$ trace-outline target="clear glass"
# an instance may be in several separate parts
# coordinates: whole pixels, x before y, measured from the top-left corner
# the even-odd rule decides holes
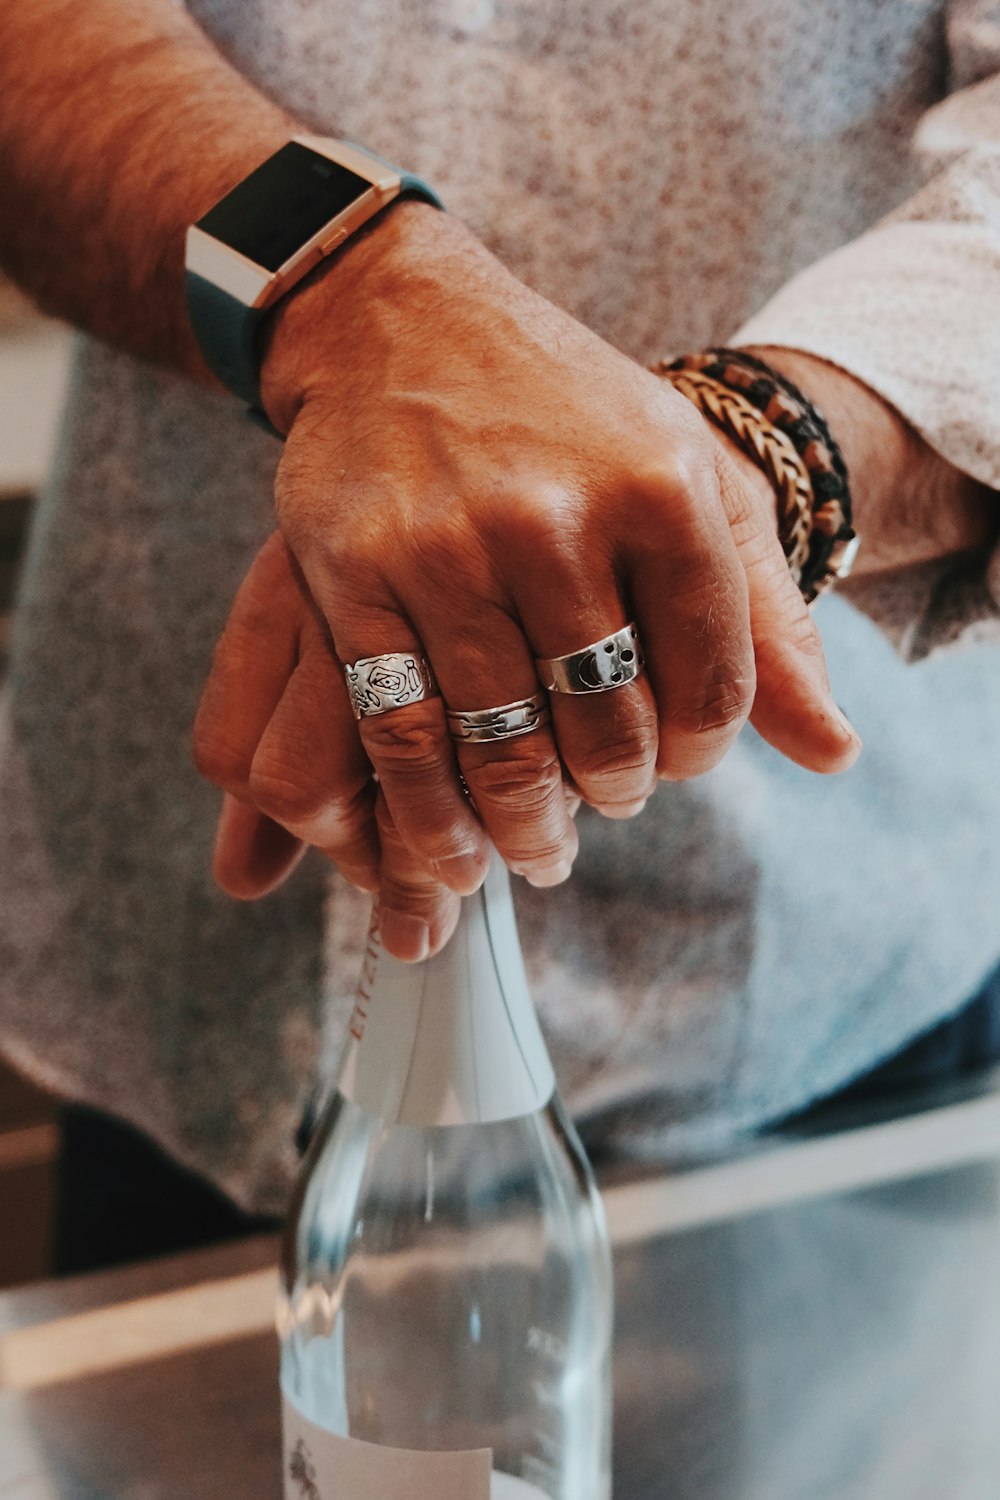
[[[499,1122],[428,1127],[389,1125],[338,1094],[316,1135],[288,1224],[282,1263],[282,1384],[285,1394],[311,1422],[337,1434],[405,1450],[494,1450],[492,1500],[608,1500],[610,1493],[612,1271],[604,1213],[582,1148],[557,1096],[545,1110]]]

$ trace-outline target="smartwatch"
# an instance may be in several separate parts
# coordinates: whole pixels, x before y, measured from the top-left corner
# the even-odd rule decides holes
[[[260,406],[258,338],[260,323],[267,311],[317,264],[369,220],[400,197],[419,198],[443,208],[435,192],[419,178],[406,174],[352,143],[323,137],[296,136],[261,164],[187,230],[185,287],[190,321],[207,364],[224,385],[250,406],[252,415],[273,431]]]

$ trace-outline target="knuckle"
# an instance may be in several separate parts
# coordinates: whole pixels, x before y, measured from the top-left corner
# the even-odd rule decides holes
[[[368,753],[381,770],[404,779],[443,779],[450,762],[440,727],[424,715],[410,712],[406,709],[399,709],[361,719],[361,732]]]
[[[213,730],[196,725],[193,739],[192,754],[195,767],[203,778],[222,789],[231,790],[244,787],[247,781],[251,758],[242,747],[226,740]]]
[[[303,824],[315,819],[330,801],[317,787],[303,780],[290,769],[258,755],[251,766],[249,774],[249,790],[255,805],[268,816],[286,826]]]
[[[560,771],[555,757],[536,754],[513,754],[508,757],[487,759],[467,771],[467,777],[478,802],[485,805],[492,804],[519,818],[533,819],[548,813],[556,803],[561,787]]]
[[[324,802],[321,812],[306,822],[297,830],[301,836],[325,849],[335,849],[354,845],[363,837],[372,817],[370,785],[329,796]]]
[[[425,810],[397,804],[393,809],[383,808],[376,816],[388,869],[395,864],[412,872],[419,870],[424,878],[429,878],[433,865],[469,854],[469,839],[467,833],[445,815],[437,820]]]
[[[540,556],[560,559],[577,552],[582,545],[585,526],[585,508],[581,503],[580,497],[551,484],[536,483],[524,486],[506,497],[502,510],[502,528],[498,539],[506,556],[513,549],[517,556],[535,560]]]
[[[692,497],[704,493],[707,486],[715,488],[717,483],[709,452],[703,443],[693,441],[691,436],[685,434],[638,475],[637,484],[644,499],[655,507],[665,507],[672,512],[688,506]]]
[[[577,837],[571,825],[568,833],[553,820],[533,827],[518,823],[503,837],[496,837],[495,842],[505,861],[517,874],[533,870],[573,861],[578,847]]]
[[[287,482],[281,483],[281,468],[275,490],[276,511],[286,552],[300,563],[310,563],[336,581],[338,594],[350,599],[383,596],[379,560],[393,549],[393,531],[377,504],[362,510],[346,501],[342,508],[331,514],[326,489],[302,492]],[[295,577],[289,560],[289,581],[294,587]]]
[[[708,735],[728,729],[746,718],[752,706],[755,686],[754,676],[740,675],[722,667],[700,686],[696,693],[685,701],[665,704],[665,718],[672,729],[696,736]]]
[[[375,810],[384,845],[402,855],[404,850],[422,862],[454,858],[469,852],[469,828],[462,822],[466,804],[458,790],[450,748],[425,720],[393,725],[377,751],[369,744],[370,755],[381,779],[383,793]],[[402,718],[402,708],[398,714],[384,714],[381,718]]]
[[[630,734],[596,739],[572,765],[573,774],[578,783],[592,792],[596,789],[614,790],[624,784],[631,788],[637,783],[651,783],[656,747],[655,735],[636,731]]]
[[[261,742],[248,770],[246,781],[250,796],[258,809],[306,841],[330,849],[357,837],[371,818],[372,783],[362,766],[348,765],[325,768],[310,756],[307,744],[299,744],[268,733]]]
[[[327,851],[351,847],[361,839],[372,816],[369,788],[362,787],[331,793],[323,789],[306,787],[292,779],[270,771],[252,771],[249,782],[250,794],[259,810],[304,841]]]
[[[422,596],[438,601],[443,596],[456,602],[479,599],[490,586],[490,570],[478,525],[463,507],[429,507],[407,537],[405,560],[406,585],[418,590]]]
[[[446,864],[453,860],[466,857],[472,852],[468,833],[458,824],[453,822],[444,821],[438,825],[424,826],[419,836],[421,853],[433,865]]]
[[[781,632],[783,640],[793,647],[800,653],[821,662],[826,659],[821,636],[797,588],[793,585],[792,590],[788,591]]]

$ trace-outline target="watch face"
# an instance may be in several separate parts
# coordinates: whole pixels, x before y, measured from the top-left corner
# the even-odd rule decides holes
[[[337,215],[373,187],[370,181],[298,142],[289,142],[261,165],[197,222],[200,229],[271,272],[275,272]]]

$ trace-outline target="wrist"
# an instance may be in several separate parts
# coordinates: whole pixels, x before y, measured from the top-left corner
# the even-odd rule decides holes
[[[427,316],[434,315],[428,285],[440,280],[428,268],[440,266],[444,257],[475,254],[479,243],[460,222],[420,199],[396,202],[369,222],[284,296],[267,318],[261,334],[261,400],[269,419],[280,432],[287,433],[306,399],[336,374],[357,371],[367,343],[378,336],[373,310],[380,305],[405,311],[423,307]]]
[[[855,505],[854,524],[859,533],[863,530],[858,495],[863,491],[869,503],[880,504],[893,488],[898,488],[899,477],[914,459],[913,446],[918,437],[893,408],[849,373],[823,359],[799,350],[774,347],[761,348],[749,347],[745,349],[791,381],[820,409],[843,453],[851,481]]]
[[[854,507],[853,524],[861,539],[854,575],[900,569],[988,544],[996,525],[986,488],[955,468],[934,451],[901,414],[870,387],[840,367],[804,351],[770,346],[746,349],[792,381],[822,411],[844,455],[850,476]]]
[[[185,244],[185,293],[191,324],[207,364],[226,388],[250,409],[252,415],[276,432],[262,411],[262,363],[261,334],[272,312],[309,273],[400,199],[418,198],[442,209],[441,201],[425,181],[346,139],[302,133],[285,140],[188,227]]]

